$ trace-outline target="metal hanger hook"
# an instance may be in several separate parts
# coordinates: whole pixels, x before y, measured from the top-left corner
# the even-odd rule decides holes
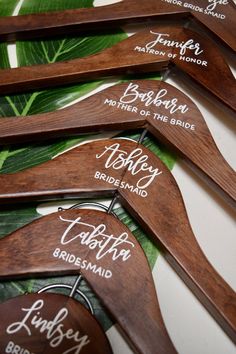
[[[117,215],[112,211],[110,211],[110,206],[108,207],[102,203],[89,201],[90,202],[85,202],[77,203],[67,209],[62,207],[58,207],[58,211],[63,211],[76,209],[80,209],[84,207],[96,207],[102,210],[102,211],[106,211],[107,213],[111,214],[117,218]]]
[[[82,277],[83,276],[79,275],[76,280],[74,285],[72,286],[67,284],[59,283],[48,285],[44,287],[38,291],[39,294],[50,290],[57,289],[66,289],[71,290],[69,297],[73,297],[74,295],[78,295],[83,298],[88,308],[92,315],[94,315],[94,310],[91,302],[88,298],[83,292],[75,288],[77,287],[79,282],[81,281]]]

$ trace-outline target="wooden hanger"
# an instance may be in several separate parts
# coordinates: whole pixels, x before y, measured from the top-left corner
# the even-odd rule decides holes
[[[46,37],[57,35],[75,33],[75,31],[86,31],[93,29],[109,28],[129,22],[139,22],[148,18],[155,20],[166,19],[193,18],[216,36],[225,44],[236,51],[236,42],[235,38],[236,28],[235,15],[236,17],[235,5],[232,0],[215,0],[211,1],[201,0],[192,0],[188,3],[181,1],[170,2],[164,1],[149,0],[148,3],[135,0],[123,0],[122,2],[115,4],[99,7],[68,10],[62,11],[1,18],[0,23],[0,37],[4,40],[10,40]]]
[[[231,205],[236,206],[236,174],[220,153],[213,139],[201,113],[191,99],[174,87],[162,81],[150,80],[134,80],[134,81],[113,86],[67,108],[48,113],[39,114],[25,117],[0,118],[0,145],[47,139],[64,136],[110,130],[124,130],[138,128],[146,128],[156,137],[183,157],[190,166],[198,169],[217,190]]]
[[[138,352],[143,354],[164,353],[176,353],[167,333],[161,315],[150,268],[142,248],[126,226],[114,216],[97,210],[85,209],[78,210],[74,209],[55,213],[41,218],[0,240],[0,254],[5,256],[5,260],[0,267],[0,279],[20,277],[24,278],[62,274],[76,274],[81,273],[122,328]],[[145,290],[142,288],[145,283]]]
[[[162,249],[167,260],[231,338],[236,343],[236,297],[234,292],[213,268],[203,254],[196,240],[190,225],[180,191],[173,177],[167,168],[156,156],[143,146],[134,142],[121,139],[109,139],[96,141],[82,145],[54,159],[39,166],[17,173],[0,176],[0,202],[11,203],[22,202],[28,200],[38,200],[65,197],[77,197],[118,194],[121,202],[136,219],[144,229]]]
[[[0,304],[0,313],[1,317],[0,326],[0,349],[1,353],[24,353],[47,354],[74,353],[89,354],[93,353],[106,354],[112,354],[110,344],[97,320],[90,313],[86,308],[77,301],[65,295],[53,294],[31,294],[18,296]],[[54,323],[53,327],[50,330],[50,323]]]
[[[126,73],[133,73],[152,72],[165,69],[173,64],[193,80],[213,94],[218,100],[236,113],[236,102],[235,98],[236,90],[236,81],[230,69],[214,43],[195,32],[191,31],[180,26],[168,26],[157,26],[140,32],[104,51],[86,58],[75,59],[67,62],[59,62],[51,64],[36,65],[11,69],[0,70],[0,89],[3,94],[68,84],[90,79],[94,79],[111,75],[118,75]],[[224,85],[227,89],[222,89],[222,77],[224,77]]]

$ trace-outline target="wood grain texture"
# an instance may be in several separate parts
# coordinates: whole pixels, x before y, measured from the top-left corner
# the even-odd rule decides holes
[[[140,32],[102,52],[88,57],[64,62],[2,70],[0,73],[0,91],[5,94],[38,89],[73,83],[80,81],[113,75],[128,73],[133,73],[154,72],[158,70],[164,70],[169,65],[175,65],[189,77],[207,90],[222,103],[235,112],[236,112],[236,102],[235,98],[236,90],[236,81],[232,73],[220,52],[213,42],[188,29],[178,26],[160,25]],[[222,90],[222,77],[224,77],[224,87],[228,89]]]
[[[64,136],[86,133],[133,129],[138,128],[147,128],[155,137],[180,155],[193,169],[197,169],[207,181],[215,189],[234,207],[236,207],[236,174],[220,153],[214,141],[201,113],[191,99],[174,87],[164,82],[153,80],[133,80],[132,82],[116,85],[100,92],[74,105],[64,109],[52,112],[25,117],[14,117],[0,119],[0,145],[47,139]],[[147,116],[140,112],[147,112]]]
[[[138,353],[148,354],[159,353],[176,353],[167,333],[162,319],[150,268],[142,248],[126,226],[121,223],[116,217],[100,211],[83,209],[79,210],[69,210],[51,214],[41,218],[0,240],[0,254],[5,260],[0,266],[0,279],[20,277],[24,278],[63,274],[76,274],[81,273],[106,307],[120,325],[136,349]],[[90,351],[90,353],[97,353],[97,351]]]
[[[100,192],[117,191],[123,204],[160,247],[161,244],[165,257],[173,267],[234,342],[236,342],[236,297],[235,293],[209,263],[203,254],[194,236],[190,226],[180,191],[173,177],[168,169],[156,156],[143,146],[131,141],[127,141],[123,139],[108,139],[85,144],[49,162],[25,171],[11,175],[0,175],[0,201],[11,203],[34,199],[60,197],[67,195],[84,196],[83,192],[94,195],[96,190]],[[75,160],[77,168],[74,170]],[[79,164],[82,159],[84,164]]]
[[[159,243],[167,260],[175,270],[218,322],[235,343],[236,341],[236,294],[213,268],[204,255],[196,240],[190,225],[180,191],[172,175],[160,160],[153,154],[150,156],[146,148],[142,147],[143,153],[147,154],[151,157],[148,160],[149,164],[159,168],[162,172],[147,189],[148,196],[140,201],[140,197],[123,189],[119,191],[123,204],[149,235],[153,237],[154,242]],[[126,172],[123,178],[127,183],[135,184],[135,179],[145,175],[145,172],[140,173],[138,177]]]
[[[196,20],[209,31],[210,31],[221,41],[235,52],[236,50],[236,42],[234,34],[236,31],[236,23],[235,19],[236,15],[235,5],[232,0],[228,0],[226,5],[217,4],[213,10],[213,14],[206,14],[205,10],[209,4],[213,9],[213,5],[204,0],[191,0],[192,9],[182,6],[185,4],[180,1],[180,5],[173,4],[163,1],[150,0],[147,2],[142,2],[135,0],[124,0],[120,3],[94,8],[68,10],[59,12],[52,12],[40,14],[35,14],[3,18],[0,19],[0,36],[2,40],[10,40],[46,37],[57,35],[75,33],[75,31],[84,31],[110,28],[130,22],[135,22],[149,18],[153,20],[184,18],[192,18]]]
[[[22,353],[49,354],[57,354],[67,352],[76,352],[76,350],[84,354],[98,353],[99,354],[112,354],[112,350],[110,346],[109,342],[100,325],[87,309],[77,301],[64,295],[54,294],[29,294],[16,297],[0,304],[0,314],[1,318],[0,325],[0,347],[1,353],[7,353],[22,350]],[[54,323],[53,330],[46,330],[42,323],[38,328],[31,323],[35,315],[39,321],[40,317],[48,322],[58,318]],[[16,330],[17,326],[25,317],[28,313],[28,318],[17,332]],[[60,334],[65,334],[70,331],[71,338],[63,337],[60,340]],[[32,309],[33,306],[38,308],[39,313],[35,310],[26,312],[26,309]],[[21,347],[13,349],[13,345]],[[76,334],[77,341],[72,337]],[[60,317],[60,321],[58,315],[62,310]],[[13,332],[8,334],[7,330]],[[58,343],[58,345],[53,346],[54,343]]]
[[[78,195],[84,196],[88,195],[97,196],[101,195],[112,196],[118,188],[102,180],[96,180],[94,177],[95,172],[104,168],[103,163],[96,159],[96,155],[104,146],[104,141],[98,141],[89,144],[85,144],[41,165],[23,171],[15,174],[0,175],[0,182],[4,182],[0,192],[0,204],[5,203],[19,202],[31,200],[43,200],[59,198],[64,196],[68,198]],[[114,175],[114,178],[119,179],[122,175],[122,171],[118,170]]]

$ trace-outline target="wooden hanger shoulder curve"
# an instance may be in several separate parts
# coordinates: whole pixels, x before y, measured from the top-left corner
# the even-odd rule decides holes
[[[4,94],[60,85],[91,79],[130,72],[136,73],[163,70],[169,65],[175,65],[201,86],[208,90],[215,97],[222,103],[235,112],[236,110],[235,101],[236,81],[226,62],[217,48],[214,43],[194,32],[179,26],[172,26],[157,26],[140,32],[104,51],[86,58],[76,59],[66,62],[59,62],[51,64],[29,66],[12,69],[5,69],[0,72],[0,89]],[[224,85],[227,86],[227,93],[222,88],[222,82],[221,77],[224,77]]]
[[[78,352],[86,354],[96,353],[105,354],[113,354],[109,342],[100,326],[96,320],[85,307],[75,300],[66,296],[57,294],[29,294],[19,296],[0,304],[0,313],[1,317],[0,330],[0,349],[2,353],[12,353],[20,350],[24,353],[52,354],[56,354],[68,352]],[[53,325],[52,329],[45,326],[51,322]]]
[[[96,170],[104,170],[103,163],[95,157],[104,147],[104,140],[99,140],[94,142],[83,144],[78,147],[67,152],[59,156],[54,159],[43,164],[20,172],[15,174],[0,175],[0,181],[4,182],[4,187],[0,193],[0,199],[2,203],[20,202],[34,199],[39,200],[55,199],[63,195],[68,198],[77,195],[85,195],[98,196],[100,195],[113,196],[118,187],[103,179],[97,180],[95,177]],[[113,174],[115,179],[120,180],[126,168],[124,167]],[[132,150],[135,143],[131,142],[125,142],[128,149]]]
[[[183,157],[187,163],[203,172],[203,176],[207,176],[208,180],[233,207],[236,202],[236,178],[235,173],[222,156],[216,146],[202,115],[194,103],[184,94],[172,86],[164,82],[153,80],[133,80],[132,82],[119,84],[102,91],[76,104],[64,109],[48,113],[25,117],[0,118],[0,144],[20,143],[26,141],[32,141],[83,133],[105,131],[124,130],[138,128],[146,128],[156,137]]]
[[[45,216],[18,230],[0,240],[0,254],[5,255],[6,261],[0,267],[0,278],[4,279],[21,277],[22,278],[36,277],[61,274],[76,274],[81,273],[106,307],[120,325],[139,353],[153,353],[155,349],[158,354],[176,352],[169,338],[162,319],[155,290],[154,284],[145,254],[138,242],[128,229],[116,217],[100,211],[88,209],[74,209],[55,213]],[[145,283],[145,291],[142,290]]]
[[[150,18],[155,20],[165,19],[188,18],[191,16],[221,40],[225,44],[236,51],[236,46],[234,34],[236,30],[235,17],[235,3],[231,0],[214,1],[208,3],[204,0],[192,0],[188,4],[181,1],[161,1],[149,0],[148,4],[133,0],[124,0],[119,3],[95,8],[67,10],[62,12],[52,12],[41,14],[35,14],[4,18],[0,19],[0,35],[3,40],[10,40],[46,37],[61,34],[70,34],[77,30],[87,31],[91,29],[100,29],[123,24],[128,22],[134,22]]]
[[[113,193],[117,192],[122,203],[140,223],[145,230],[153,237],[154,242],[161,246],[168,261],[232,339],[236,342],[236,298],[234,292],[215,271],[204,256],[194,236],[189,223],[181,194],[175,181],[169,170],[157,157],[144,147],[134,142],[121,139],[95,141],[84,145],[56,158],[52,161],[22,172],[11,175],[0,175],[0,182],[0,201],[10,203],[20,201],[44,198],[50,199],[63,196],[84,196],[84,192],[93,196],[96,192]],[[83,164],[79,163],[83,158]]]

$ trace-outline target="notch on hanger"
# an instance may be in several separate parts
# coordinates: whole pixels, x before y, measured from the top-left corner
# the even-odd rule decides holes
[[[66,35],[81,31],[95,30],[103,28],[109,28],[129,22],[139,22],[146,19],[157,20],[163,19],[166,20],[186,18],[193,18],[206,29],[207,29],[235,52],[236,50],[236,42],[235,38],[236,28],[236,11],[234,2],[231,0],[192,0],[186,5],[183,1],[151,0],[147,2],[143,2],[136,0],[124,0],[116,4],[92,8],[74,9],[70,10],[17,16],[18,17],[4,17],[0,19],[0,38],[3,40],[10,40],[46,37],[57,35]]]
[[[29,66],[11,69],[0,70],[0,89],[2,94],[6,94],[50,87],[72,83],[80,81],[113,75],[118,75],[128,73],[135,73],[152,72],[166,69],[169,65],[174,65],[207,90],[222,103],[235,112],[236,112],[236,103],[235,99],[236,89],[236,81],[230,69],[214,43],[195,32],[189,30],[179,26],[157,26],[138,33],[102,52],[85,58],[77,59],[65,62],[59,62],[51,64]],[[224,85],[228,90],[222,90],[222,77],[224,77]]]
[[[0,266],[0,278],[3,279],[39,277],[60,274],[81,274],[119,324],[138,352],[142,354],[152,354],[156,352],[160,354],[175,354],[176,352],[164,326],[149,265],[141,247],[136,239],[129,230],[117,217],[97,210],[87,209],[72,209],[54,213],[43,217],[16,231],[0,240],[0,255],[5,257],[5,261]],[[145,283],[145,291],[142,290]]]
[[[62,110],[25,117],[0,118],[0,145],[47,139],[57,137],[102,131],[123,130],[139,128],[146,128],[156,137],[183,157],[193,169],[197,168],[202,174],[232,206],[236,207],[236,174],[220,153],[214,141],[201,113],[193,102],[184,94],[174,87],[162,81],[150,80],[134,80],[134,81],[113,86]]]
[[[117,193],[121,202],[158,246],[162,247],[165,257],[176,271],[195,294],[235,343],[236,341],[236,298],[235,293],[213,268],[203,254],[196,240],[190,225],[180,191],[173,177],[168,169],[156,156],[143,146],[138,143],[121,139],[108,139],[96,141],[82,145],[42,165],[14,174],[0,175],[0,202],[14,203],[29,200],[38,200],[65,197],[78,197],[101,195],[113,195]]]

